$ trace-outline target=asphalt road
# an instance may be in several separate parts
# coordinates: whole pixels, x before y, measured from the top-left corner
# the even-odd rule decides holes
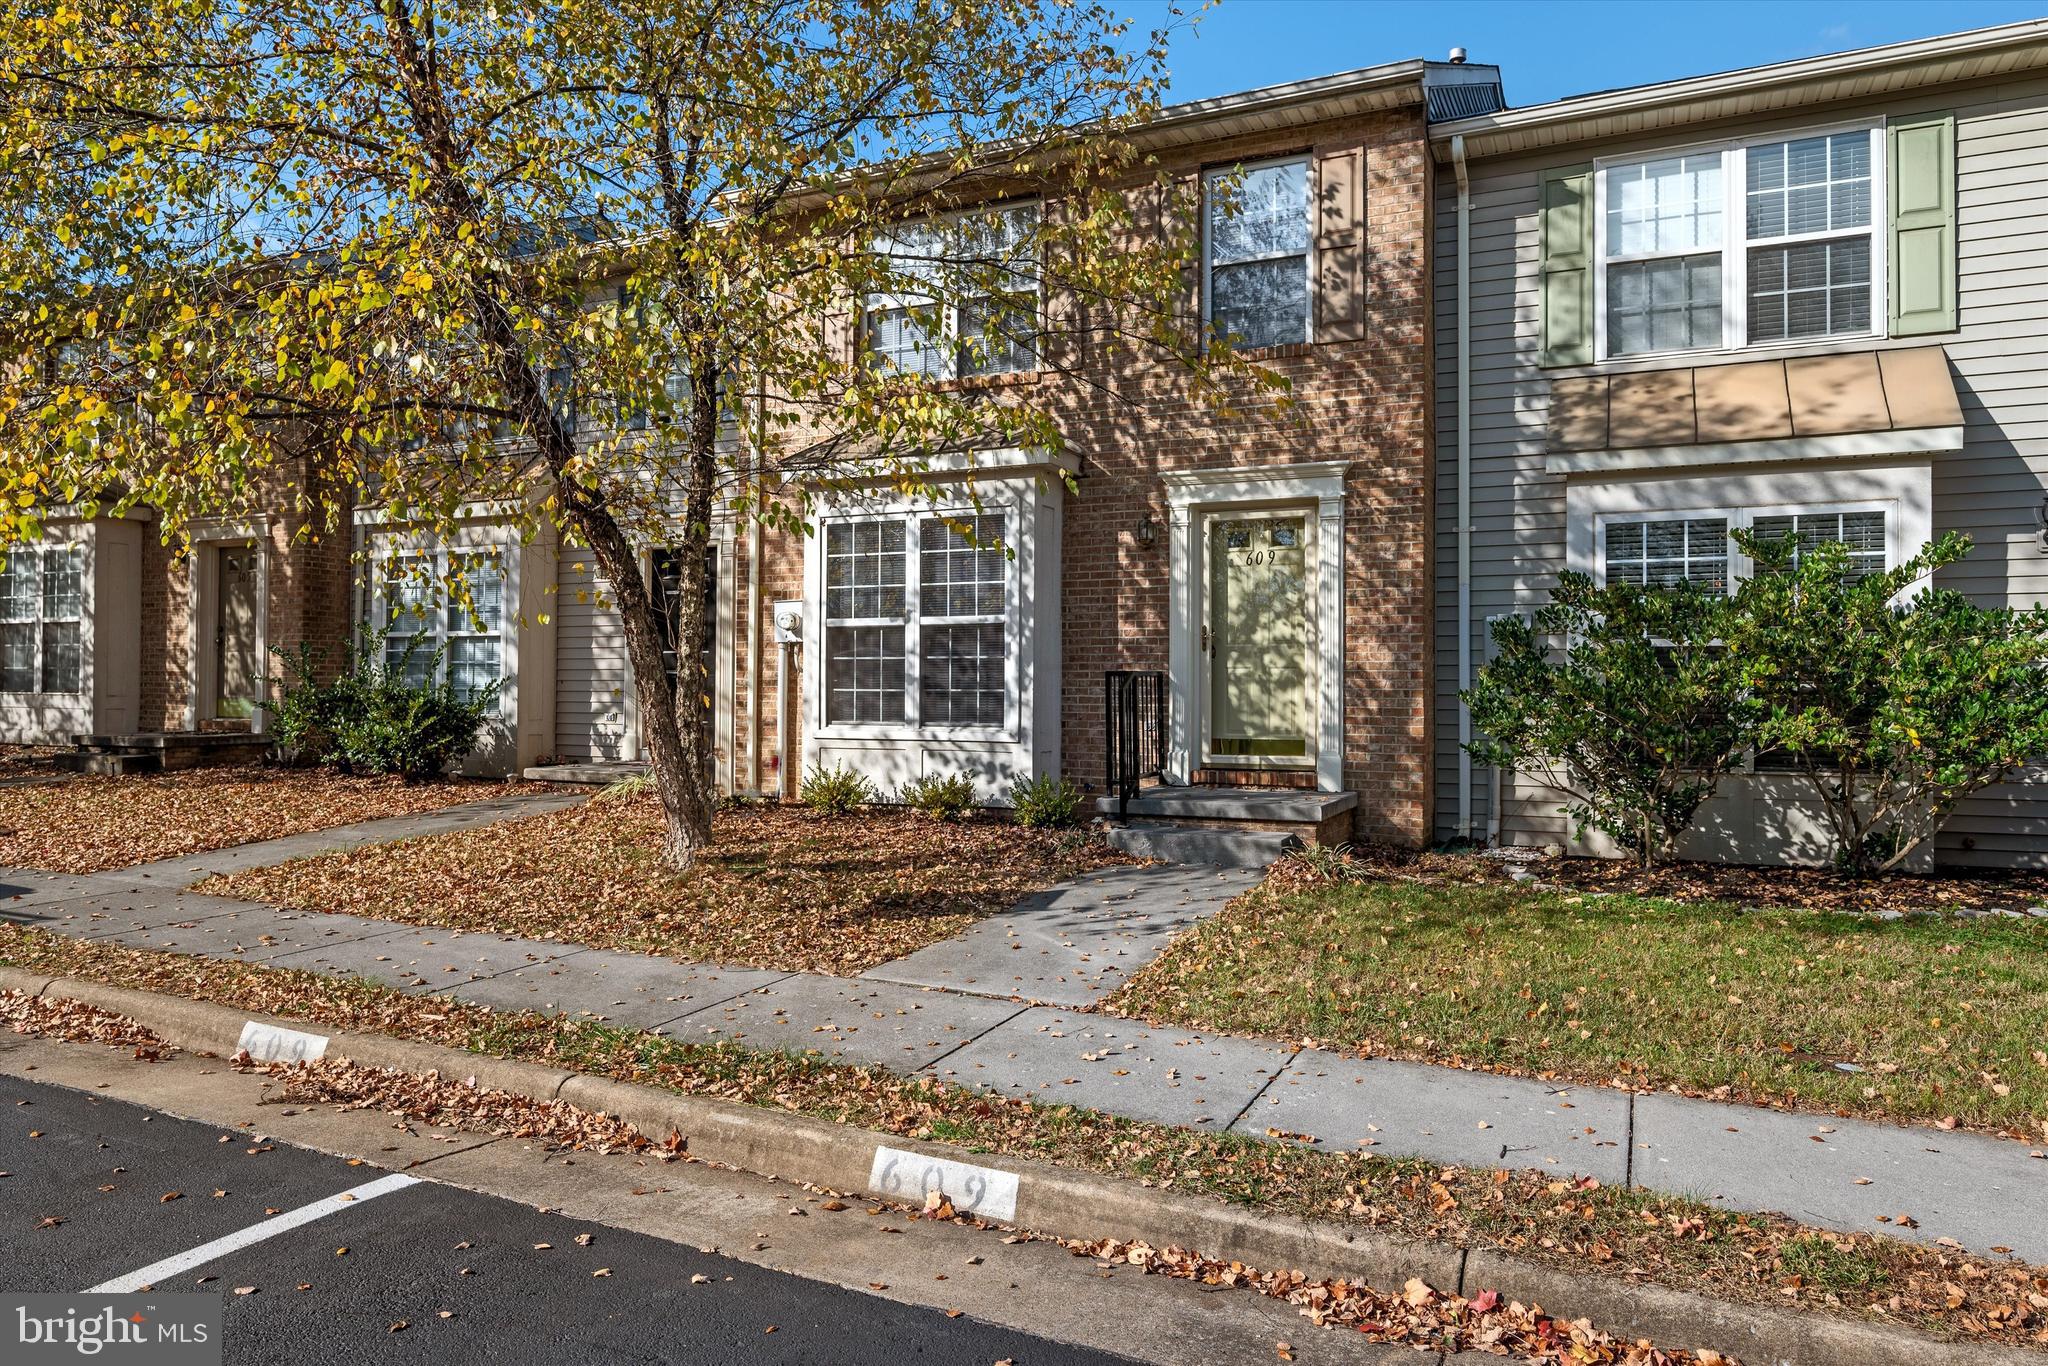
[[[226,1361],[240,1365],[423,1361],[455,1366],[471,1363],[1014,1363],[1018,1366],[1082,1366],[1118,1358],[773,1271],[640,1234],[541,1212],[529,1206],[424,1180],[350,1202],[299,1226],[168,1274],[151,1287],[160,1291],[218,1291],[224,1296]],[[283,1144],[264,1145],[217,1128],[19,1078],[0,1077],[0,1268],[0,1286],[10,1291],[72,1292],[100,1285],[376,1181],[386,1172]]]

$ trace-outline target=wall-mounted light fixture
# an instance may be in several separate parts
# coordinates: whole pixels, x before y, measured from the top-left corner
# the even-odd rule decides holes
[[[1155,543],[1157,533],[1152,514],[1148,511],[1142,514],[1135,533],[1136,540],[1140,545],[1149,547]]]
[[[2037,540],[2039,547],[2044,553],[2048,553],[2048,496],[2044,496],[2043,500],[2034,509],[2037,526]]]

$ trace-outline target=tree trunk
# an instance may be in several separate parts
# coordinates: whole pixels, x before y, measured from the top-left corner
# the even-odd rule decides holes
[[[662,660],[665,625],[640,571],[638,555],[600,489],[591,489],[569,473],[576,454],[575,438],[530,359],[497,285],[480,281],[470,292],[478,317],[478,339],[496,366],[503,395],[550,474],[566,523],[586,542],[617,599],[640,709],[642,741],[664,812],[663,858],[674,868],[687,869],[710,838],[715,795],[710,732],[701,687],[671,688]],[[434,67],[421,48],[404,0],[390,0],[386,10],[387,43],[432,172],[435,212],[448,228],[485,226],[451,134],[448,110]],[[687,496],[681,568],[679,666],[692,679],[703,642],[704,560],[715,480],[716,398],[714,369],[710,388],[697,391],[692,412],[692,475]]]

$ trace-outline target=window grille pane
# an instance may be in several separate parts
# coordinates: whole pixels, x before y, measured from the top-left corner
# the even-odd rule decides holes
[[[1749,254],[1749,333],[1751,342],[1867,332],[1870,328],[1871,248],[1867,236],[1854,239],[1752,248]]]
[[[921,633],[921,721],[927,725],[968,726],[1000,726],[1005,720],[1005,629],[998,623],[923,626]]]
[[[82,549],[77,546],[51,546],[43,551],[41,614],[44,620],[78,620],[82,614]]]
[[[1751,240],[1869,227],[1871,220],[1872,167],[1869,132],[1859,131],[1802,139],[1750,148],[1746,155],[1746,231]]]
[[[40,690],[46,693],[75,693],[81,690],[82,666],[81,623],[76,619],[68,621],[49,621],[42,626],[42,652]]]
[[[1696,518],[1608,523],[1605,528],[1605,580],[1611,584],[1641,584],[1667,588],[1688,581],[1707,589],[1726,592],[1728,584],[1728,525],[1725,518]]]
[[[503,579],[496,556],[478,555],[459,558],[453,567],[459,575],[470,601],[466,606],[451,594],[447,606],[447,629],[453,633],[495,633],[501,630],[503,602]]]
[[[882,367],[892,372],[940,378],[948,377],[946,357],[936,310],[932,308],[893,307],[870,309],[867,319],[868,349]]]
[[[40,589],[40,550],[31,546],[0,547],[0,557],[4,557],[4,563],[0,563],[0,620],[33,622],[38,618]]]
[[[1722,323],[1720,256],[1711,254],[1614,264],[1607,268],[1608,351],[1614,356],[1653,351],[1695,349],[1720,344]]]
[[[990,514],[961,520],[973,525],[973,540],[942,518],[926,518],[920,524],[920,615],[926,618],[1000,615],[1004,610],[1004,595],[1006,556],[998,542],[1002,529],[1002,516]]]
[[[451,639],[447,645],[448,677],[451,688],[463,700],[475,700],[501,675],[501,640],[495,636],[466,636]]]
[[[1797,565],[1808,551],[1826,542],[1841,542],[1848,551],[1848,577],[1853,580],[1883,571],[1887,566],[1885,514],[1882,510],[1845,513],[1810,513],[1756,517],[1751,529],[1759,539],[1775,541],[1794,537],[1793,563]]]
[[[1609,258],[1650,253],[1688,253],[1721,246],[1723,191],[1721,153],[1713,152],[1660,159],[1606,170],[1606,251]]]
[[[1253,169],[1240,176],[1234,190],[1220,187],[1209,196],[1209,250],[1212,267],[1279,257],[1306,256],[1310,243],[1308,168],[1306,160]]]
[[[960,375],[967,376],[1023,372],[1036,367],[1036,356],[1032,336],[1034,319],[1019,307],[1029,301],[1003,301],[991,297],[962,303],[959,312],[961,346],[958,365]]]
[[[831,619],[874,619],[901,616],[905,609],[905,522],[894,519],[828,523],[826,539],[826,616]]]
[[[1218,337],[1236,337],[1235,345],[1246,349],[1301,343],[1308,341],[1308,280],[1306,254],[1211,268],[1211,330]]]
[[[35,691],[38,683],[36,663],[37,627],[34,623],[9,622],[0,625],[0,692],[25,693]]]
[[[827,720],[831,723],[901,723],[905,708],[904,629],[900,626],[833,627],[826,629]]]

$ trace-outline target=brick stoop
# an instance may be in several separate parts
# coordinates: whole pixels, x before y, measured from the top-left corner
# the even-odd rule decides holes
[[[56,765],[75,772],[106,776],[118,776],[215,765],[246,765],[263,763],[270,749],[269,737],[242,731],[193,731],[73,736],[74,752],[54,756]]]

